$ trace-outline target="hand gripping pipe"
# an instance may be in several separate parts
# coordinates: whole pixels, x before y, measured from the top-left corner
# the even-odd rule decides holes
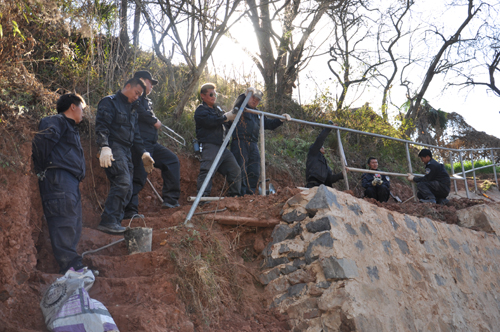
[[[233,132],[242,114],[244,109],[252,95],[252,92],[248,92],[248,93],[241,106],[223,142],[216,156],[206,177],[204,181],[188,214],[184,223],[186,226],[191,219],[193,215],[195,210],[199,203],[202,195],[214,173],[217,167],[219,161],[228,143],[231,138]]]

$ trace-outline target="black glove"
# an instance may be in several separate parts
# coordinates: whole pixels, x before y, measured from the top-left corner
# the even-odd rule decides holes
[[[329,120],[328,123],[330,125],[334,125],[333,121],[331,120]]]

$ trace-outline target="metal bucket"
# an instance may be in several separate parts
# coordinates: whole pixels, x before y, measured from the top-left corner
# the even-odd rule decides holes
[[[124,233],[124,236],[127,248],[130,255],[138,253],[150,252],[152,245],[152,228],[140,227],[130,228],[130,224],[134,218],[132,218],[127,229]],[[146,226],[145,222],[143,219],[145,226]]]

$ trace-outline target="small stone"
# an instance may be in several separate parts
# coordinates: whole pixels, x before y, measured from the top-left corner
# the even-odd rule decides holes
[[[302,229],[300,223],[299,223],[294,226],[295,227],[290,227],[286,225],[277,225],[274,229],[271,235],[272,239],[273,239],[272,243],[274,244],[280,242],[281,242],[287,239],[292,239],[294,238],[302,232]]]
[[[363,222],[360,227],[360,231],[361,231],[363,235],[367,235],[367,234],[371,236],[372,236],[372,232],[371,232],[366,224],[366,223]]]
[[[293,296],[297,296],[301,294],[303,290],[307,288],[307,285],[303,283],[301,284],[297,284],[290,287],[288,291],[288,295],[291,297]]]
[[[300,269],[288,275],[288,281],[293,285],[303,283],[315,282],[316,278],[311,272],[301,269]]]
[[[289,207],[299,206],[302,200],[302,194],[300,193],[298,193],[288,200],[286,203]]]
[[[408,228],[412,230],[416,233],[418,233],[417,228],[417,224],[407,215],[405,215],[404,218],[406,224]]]
[[[370,278],[371,282],[374,282],[374,280],[379,280],[378,270],[377,266],[372,266],[374,267],[367,266],[367,272]]]
[[[288,263],[290,262],[288,258],[286,257],[280,257],[275,259],[270,256],[269,256],[264,259],[264,267],[271,268],[272,268],[279,265]]]
[[[459,251],[460,251],[460,246],[454,239],[450,238],[449,241],[450,244],[454,250]]]
[[[287,253],[290,252],[290,248],[285,244],[281,244],[280,248],[278,252],[279,252],[279,254]]]
[[[392,255],[392,253],[391,242],[389,241],[382,241],[382,244],[384,248],[384,250],[388,255]]]
[[[331,227],[332,223],[335,227],[337,224],[334,217],[332,216],[327,216],[325,217],[324,217],[309,223],[306,226],[307,231],[311,233],[315,233],[324,231],[331,230]]]
[[[324,209],[328,209],[332,206],[335,205],[337,209],[342,210],[342,206],[338,203],[335,195],[324,185],[320,185],[317,190],[315,195],[309,202],[305,207],[309,215],[315,215],[318,210]]]
[[[392,226],[393,226],[394,230],[397,230],[400,226],[395,220],[392,214],[389,213],[388,215],[388,219]]]
[[[306,265],[306,261],[302,259],[297,259],[299,260],[294,260],[293,262],[293,266],[298,267],[300,267]]]
[[[312,285],[309,290],[309,295],[313,297],[318,297],[322,295],[324,291],[325,290],[316,286],[318,285]]]
[[[280,276],[280,272],[279,269],[276,268],[271,270],[266,273],[262,273],[259,277],[260,282],[264,285],[266,285],[270,283],[273,280],[279,277]]]
[[[293,210],[293,211],[283,215],[282,218],[284,221],[290,224],[295,222],[304,220],[307,216],[307,215],[296,210]]]
[[[290,285],[286,279],[287,278],[278,278],[269,282],[265,289],[269,294],[271,297],[275,297],[276,295],[285,293],[290,286]]]
[[[409,249],[407,244],[406,241],[400,239],[396,237],[395,238],[395,239],[400,249],[403,254],[410,254]]]
[[[435,274],[435,278],[438,285],[441,286],[445,285],[446,281],[443,277],[437,274]]]
[[[356,247],[361,251],[365,250],[364,249],[364,246],[362,241],[360,240],[358,240],[355,244]]]
[[[358,277],[358,272],[356,264],[353,260],[342,258],[344,259],[338,259],[332,256],[330,256],[321,260],[321,263],[325,277],[328,279],[332,279],[336,280],[341,279],[346,279]]]
[[[305,254],[305,259],[307,264],[311,264],[314,261],[318,259],[319,255],[313,253],[313,249],[317,246],[321,246],[327,248],[331,248],[333,247],[333,243],[335,239],[332,238],[330,232],[325,232],[320,236],[310,243]]]
[[[415,280],[415,281],[419,281],[422,280],[422,275],[415,269],[411,263],[408,263],[407,265],[409,269],[411,274]]]
[[[280,269],[280,270],[283,275],[287,275],[298,270],[298,268],[292,265],[286,265],[285,267]],[[293,282],[292,284],[294,284]]]
[[[318,283],[315,285],[319,288],[326,289],[330,287],[331,284],[332,283],[327,281],[323,281]]]
[[[357,204],[350,205],[348,204],[347,206],[349,210],[353,211],[357,216],[358,216],[363,213],[359,205]]]
[[[347,231],[349,234],[354,236],[358,234],[357,233],[356,230],[352,227],[350,223],[347,223],[343,225],[346,227]]]
[[[310,319],[315,318],[320,316],[320,313],[318,309],[314,309],[310,311],[303,314],[303,318],[306,319]]]

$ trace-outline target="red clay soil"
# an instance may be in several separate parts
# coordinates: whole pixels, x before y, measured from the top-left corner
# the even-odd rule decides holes
[[[289,329],[286,317],[267,309],[267,298],[258,279],[262,258],[260,254],[270,239],[272,228],[235,227],[220,225],[213,221],[213,214],[195,215],[192,220],[195,228],[181,227],[191,206],[186,199],[196,194],[196,179],[199,169],[199,161],[177,151],[181,164],[181,207],[170,210],[160,210],[160,203],[148,184],[140,195],[140,212],[145,214],[146,227],[153,228],[152,252],[129,255],[124,242],[85,257],[83,262],[100,273],[90,291],[90,296],[102,302],[109,310],[121,332],[134,331],[285,331]],[[46,222],[44,221],[36,177],[31,170],[31,141],[36,123],[18,119],[15,124],[3,119],[0,129],[0,331],[47,331],[39,305],[43,293],[58,276],[58,267],[53,257]],[[110,186],[103,170],[99,167],[93,138],[84,133],[82,140],[86,158],[87,176],[81,185],[84,227],[78,249],[79,253],[95,249],[121,238],[95,231]],[[294,187],[303,185],[303,179],[293,178],[270,167],[267,171],[278,192],[268,197],[256,196],[229,198],[198,207],[197,212],[228,208],[223,214],[265,219],[279,218],[284,202],[300,191]],[[456,220],[455,210],[473,204],[460,200],[446,207],[420,204],[373,203],[395,211],[451,222]],[[403,199],[411,196],[411,190],[400,183],[393,183],[393,191]],[[214,196],[222,192],[224,181],[221,175],[216,175],[212,192]],[[161,188],[161,176],[156,169],[149,178],[159,192]],[[133,227],[142,226],[140,222],[134,221]]]

